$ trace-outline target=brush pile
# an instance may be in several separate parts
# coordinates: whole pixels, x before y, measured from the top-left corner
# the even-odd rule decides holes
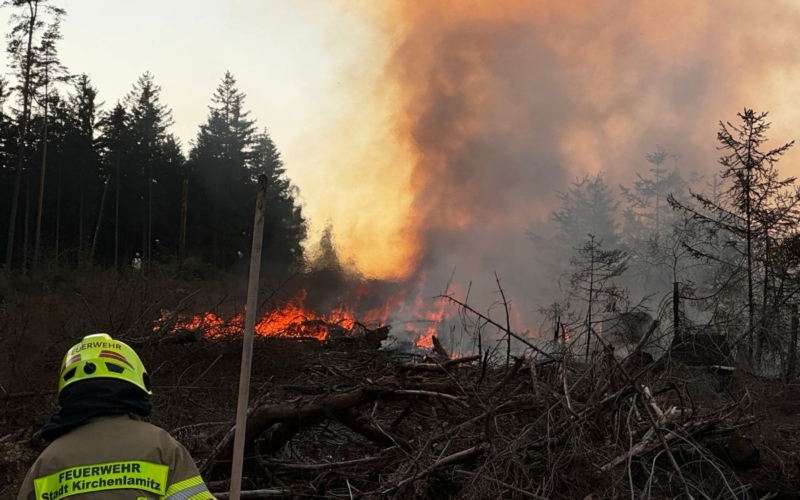
[[[400,357],[381,350],[366,337],[319,341],[271,337],[256,339],[246,449],[244,498],[425,499],[547,498],[552,499],[659,498],[762,499],[792,498],[800,488],[800,391],[797,385],[755,379],[742,373],[687,366],[667,356],[657,361],[635,353],[621,362],[609,354],[590,361],[567,350],[544,353],[531,349],[518,359],[503,352],[454,358],[437,342],[428,357]],[[201,338],[189,343],[162,343],[158,334],[138,347],[154,378],[153,423],[166,429],[188,447],[218,498],[227,499],[241,342],[238,338]],[[4,407],[0,450],[0,492],[13,496],[26,470],[46,444],[37,432],[58,407],[51,374],[59,367],[56,359],[42,366],[42,375],[18,392],[0,393]]]
[[[764,495],[734,472],[759,467],[759,450],[741,432],[758,422],[748,410],[747,398],[737,400],[733,381],[707,376],[702,386],[685,378],[686,368],[674,366],[668,358],[654,363],[633,355],[621,363],[610,356],[589,365],[568,355],[536,355],[492,361],[485,355],[450,359],[437,343],[437,354],[417,362],[399,361],[373,351],[327,352],[317,365],[308,366],[300,380],[262,394],[249,415],[246,441],[245,490],[251,490],[249,498],[548,498],[581,499],[626,497],[647,498],[759,498]],[[200,467],[216,491],[226,491],[234,437],[230,425],[222,425]]]

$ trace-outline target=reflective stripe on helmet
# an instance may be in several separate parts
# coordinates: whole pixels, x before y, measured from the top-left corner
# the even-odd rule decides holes
[[[34,480],[36,496],[37,500],[57,500],[76,495],[108,490],[126,489],[141,490],[160,495],[165,495],[167,489],[166,485],[169,473],[169,466],[141,461],[121,461],[105,463],[84,465],[65,469],[60,471]]]

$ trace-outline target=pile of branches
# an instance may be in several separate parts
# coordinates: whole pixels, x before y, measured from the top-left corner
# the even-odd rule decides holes
[[[250,410],[245,441],[245,498],[532,498],[597,499],[623,496],[635,498],[760,498],[753,488],[738,479],[735,469],[758,464],[758,450],[737,433],[757,421],[741,402],[729,397],[727,404],[700,405],[687,386],[675,383],[669,359],[656,362],[635,354],[620,362],[611,354],[589,363],[565,353],[528,352],[525,356],[493,361],[486,355],[451,359],[437,342],[435,355],[413,362],[393,360],[377,352],[362,358],[332,356],[309,371],[293,391],[265,394]],[[200,466],[215,491],[227,491],[233,446],[233,428],[218,438]]]

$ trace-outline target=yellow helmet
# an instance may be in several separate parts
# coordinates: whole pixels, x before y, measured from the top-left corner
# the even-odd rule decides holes
[[[151,395],[149,377],[144,366],[135,351],[125,343],[114,340],[106,332],[85,336],[82,341],[71,348],[62,360],[59,379],[59,394],[68,386],[78,381],[101,378],[110,378],[126,381],[142,389],[147,395]]]

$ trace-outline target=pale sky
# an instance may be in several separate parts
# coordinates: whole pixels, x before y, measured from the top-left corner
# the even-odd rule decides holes
[[[346,114],[358,97],[351,82],[366,64],[374,67],[367,71],[380,71],[381,61],[368,55],[379,41],[379,34],[363,17],[364,9],[347,8],[339,2],[318,0],[89,0],[56,1],[67,10],[59,51],[62,61],[72,73],[87,73],[99,91],[99,99],[108,110],[129,92],[137,78],[146,71],[151,72],[162,89],[162,99],[172,110],[175,123],[171,131],[178,136],[187,152],[199,126],[206,118],[211,96],[226,70],[233,72],[240,89],[247,95],[246,105],[260,128],[267,128],[283,155],[288,175],[301,190],[301,202],[317,231],[329,216],[323,204],[308,202],[309,192],[318,200],[323,183],[315,180],[319,169],[324,168],[320,156],[322,123],[330,125]],[[1,19],[7,20],[11,9],[5,9]],[[7,34],[11,25],[5,24],[2,31]],[[345,90],[343,80],[351,81]]]
[[[327,94],[335,87],[341,65],[346,64],[348,55],[340,46],[348,31],[354,35],[349,42],[357,42],[358,33],[344,29],[341,23],[355,24],[328,2],[281,0],[138,0],[134,2],[119,0],[75,0],[61,3],[67,10],[60,50],[62,60],[73,73],[89,73],[107,107],[123,97],[142,73],[149,70],[163,90],[163,101],[173,109],[175,121],[173,130],[187,146],[206,117],[210,97],[225,71],[230,70],[248,97],[246,104],[260,125],[268,127],[282,149],[302,132],[304,123],[326,106]]]

